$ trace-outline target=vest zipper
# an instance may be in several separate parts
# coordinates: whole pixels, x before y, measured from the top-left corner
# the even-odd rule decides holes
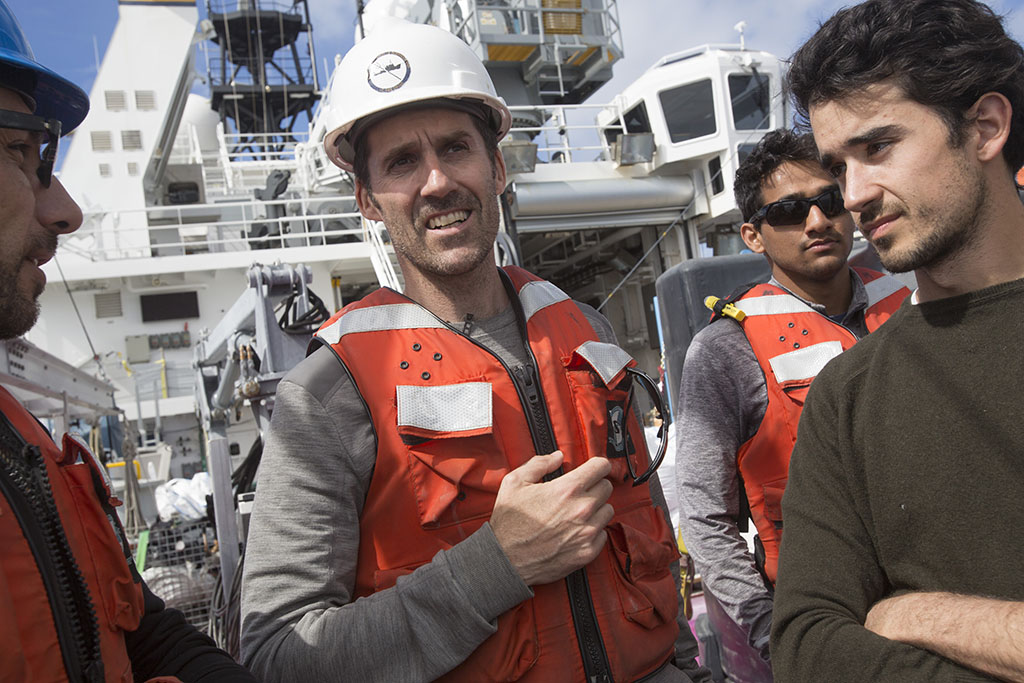
[[[587,681],[591,683],[612,683],[610,665],[595,615],[585,568],[580,568],[567,575],[565,579],[573,620]],[[549,415],[546,410],[535,365],[536,361],[527,342],[526,350],[534,364],[516,368],[512,380],[515,385],[517,376],[522,382],[529,413],[528,422],[539,443],[538,453],[548,453],[556,449]],[[556,471],[545,476],[545,481],[550,481],[564,473],[560,466]]]
[[[556,450],[553,428],[545,404],[536,367],[536,359],[529,345],[526,324],[518,296],[507,277],[502,277],[519,324],[529,362],[525,368],[519,366],[512,371],[505,362],[488,348],[436,316],[451,331],[463,337],[495,358],[504,368],[517,392],[521,403],[535,449],[538,454],[545,454]],[[614,683],[609,662],[594,610],[585,568],[580,568],[567,575],[565,580],[581,658],[588,683]],[[560,467],[555,471],[545,476],[544,480],[549,481],[563,474],[564,468]]]
[[[98,622],[89,592],[67,541],[52,493],[44,459],[38,447],[28,444],[4,414],[0,413],[0,489],[10,505],[33,555],[49,601],[66,673],[71,682],[101,683],[105,678],[100,649]]]

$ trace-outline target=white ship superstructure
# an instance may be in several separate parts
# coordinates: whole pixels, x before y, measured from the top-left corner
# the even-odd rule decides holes
[[[318,82],[305,2],[281,6],[249,0],[206,6],[203,16],[189,0],[120,3],[119,20],[91,94],[92,113],[73,136],[61,178],[86,213],[83,228],[63,239],[57,260],[45,266],[50,285],[42,298],[43,318],[27,338],[41,348],[91,373],[101,367],[127,417],[174,448],[169,475],[186,476],[199,468],[206,446],[198,421],[193,350],[206,331],[219,327],[248,287],[251,264],[307,266],[312,288],[332,311],[381,285],[403,286],[385,230],[359,218],[350,181],[323,153],[324,125],[317,120],[330,88]],[[616,0],[469,0],[398,2],[375,1],[367,6],[366,23],[386,13],[438,24],[463,38],[484,61],[514,114],[513,130],[502,144],[511,182],[502,198],[503,227],[495,253],[499,262],[517,262],[607,315],[624,347],[654,376],[661,358],[653,285],[660,274],[681,261],[740,249],[731,183],[740,158],[766,131],[785,124],[780,62],[772,55],[735,46],[705,46],[666,55],[609,103],[593,104],[586,98],[610,79],[615,63],[624,58]],[[248,451],[258,432],[239,379],[224,417],[231,426],[226,440],[236,460]],[[272,395],[257,399],[265,415],[272,407]],[[213,384],[225,365],[208,370]]]

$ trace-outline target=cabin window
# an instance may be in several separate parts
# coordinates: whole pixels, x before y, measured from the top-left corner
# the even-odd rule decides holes
[[[106,178],[112,176],[112,170],[110,164],[105,163],[101,163],[98,168],[99,176]]]
[[[92,150],[98,152],[108,152],[113,150],[112,135],[110,131],[91,131],[90,135]]]
[[[200,317],[197,292],[190,291],[159,294],[140,295],[140,303],[143,322]]]
[[[122,111],[127,109],[127,99],[125,91],[117,90],[109,90],[104,92],[105,102],[107,110],[112,111]]]
[[[138,176],[139,172],[138,164],[135,162],[127,162],[127,172],[129,176]]]
[[[717,131],[712,84],[711,79],[707,79],[660,92],[659,97],[673,144],[712,134]]]
[[[737,130],[748,130],[769,129],[770,107],[771,100],[768,76],[755,72],[751,74],[731,74],[728,79],[734,124]]]
[[[644,102],[642,101],[625,113],[622,117],[627,133],[650,133],[651,129],[648,116]],[[606,140],[609,145],[616,143],[618,136],[623,132],[620,126],[615,125],[605,129],[605,134]]]
[[[137,110],[156,110],[155,91],[149,90],[137,90],[135,93],[135,105]]]
[[[137,130],[123,130],[121,133],[122,148],[126,151],[141,150],[142,146],[141,131]]]
[[[720,194],[725,190],[724,177],[723,179],[721,160],[717,155],[708,162],[708,167],[712,191],[713,196]]]

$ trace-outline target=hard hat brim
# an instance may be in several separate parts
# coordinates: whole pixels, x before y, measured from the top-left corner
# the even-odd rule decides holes
[[[449,94],[410,101],[396,107],[387,108],[370,114],[356,121],[350,126],[333,130],[324,140],[325,150],[332,161],[344,170],[352,172],[355,155],[354,143],[360,137],[373,125],[396,114],[414,109],[431,108],[448,108],[468,113],[482,118],[494,131],[499,142],[506,135],[511,125],[511,114],[500,98],[485,97],[478,93],[473,93],[464,97],[460,97]]]
[[[35,100],[34,114],[47,119],[54,118],[60,121],[63,135],[71,132],[83,121],[88,113],[90,104],[87,94],[78,86],[35,61],[6,49],[0,49],[0,63],[29,71],[35,76],[36,82],[32,91],[23,93]],[[6,87],[3,82],[0,77],[0,87]]]

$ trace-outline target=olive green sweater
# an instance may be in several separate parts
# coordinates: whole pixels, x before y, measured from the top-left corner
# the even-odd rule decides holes
[[[928,651],[885,639],[862,628],[870,606],[889,595],[913,591],[943,591],[1024,601],[1024,279],[956,297],[903,307],[879,330],[828,365],[813,385],[802,417],[783,504],[785,524],[774,613],[772,656],[777,682],[789,681],[969,681],[986,679]]]

